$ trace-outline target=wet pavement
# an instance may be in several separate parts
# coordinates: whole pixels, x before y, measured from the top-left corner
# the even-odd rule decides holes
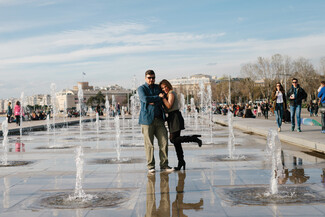
[[[201,148],[191,143],[183,145],[186,163],[186,171],[168,173],[159,171],[158,163],[156,166],[157,172],[151,175],[147,174],[145,162],[140,159],[145,159],[140,129],[137,124],[132,126],[131,119],[121,120],[121,163],[116,163],[116,147],[114,121],[102,121],[97,133],[95,123],[86,123],[81,134],[78,126],[47,131],[30,132],[21,138],[14,136],[9,137],[9,146],[8,161],[27,161],[32,163],[22,166],[0,168],[0,216],[111,216],[266,216],[325,216],[324,200],[325,156],[297,146],[282,143],[285,174],[279,182],[281,188],[286,187],[293,189],[313,189],[309,195],[313,200],[279,204],[259,204],[255,205],[239,203],[245,199],[233,191],[240,189],[265,188],[267,192],[270,183],[271,169],[270,161],[265,155],[266,137],[245,132],[235,128],[235,155],[244,157],[237,160],[224,160],[228,153],[228,127],[215,124],[211,126],[200,118],[197,122],[193,119],[186,119],[186,129],[183,134],[202,134],[203,144]],[[82,145],[84,152],[84,162],[82,187],[86,194],[95,195],[104,195],[102,201],[94,202],[88,207],[69,206],[65,207],[52,206],[50,199],[57,199],[59,195],[66,197],[74,193],[76,181],[75,147]],[[320,133],[303,127],[303,131],[300,135],[310,135],[312,141],[324,141]],[[269,126],[275,125],[272,120],[267,121],[257,118],[251,127],[261,125],[266,132]],[[174,149],[170,144],[169,149],[169,156],[170,166],[177,166],[177,161]],[[251,120],[234,118],[234,126],[249,124]],[[298,136],[298,132],[286,132],[286,126],[280,134],[293,134]],[[159,162],[158,149],[156,145],[155,150],[156,163]],[[40,148],[38,147],[57,147],[55,148]],[[221,120],[223,116],[216,116]]]

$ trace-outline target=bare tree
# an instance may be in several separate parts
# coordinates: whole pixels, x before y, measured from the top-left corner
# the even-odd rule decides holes
[[[317,89],[319,82],[319,74],[317,74],[313,66],[308,59],[301,57],[293,61],[293,70],[296,72],[292,75],[294,76],[298,79],[300,84],[307,93],[308,96],[307,100],[310,100],[315,98],[315,89]]]
[[[280,80],[281,75],[283,74],[284,68],[284,61],[283,57],[279,54],[276,54],[271,57],[270,67],[271,75],[272,78],[274,75],[274,78]]]

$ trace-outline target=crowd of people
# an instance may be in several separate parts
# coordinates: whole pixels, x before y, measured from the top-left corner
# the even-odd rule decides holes
[[[215,111],[214,109],[214,114],[218,114],[227,115],[228,111],[232,112],[234,116],[246,118],[252,118],[261,117],[262,115],[267,119],[269,115],[269,114],[272,110],[272,106],[270,103],[266,102],[262,102],[262,103],[241,104],[221,105],[216,106]]]
[[[275,115],[279,133],[281,131],[281,127],[283,122],[291,123],[291,131],[297,130],[297,132],[301,132],[301,127],[302,119],[301,117],[302,101],[307,99],[307,95],[303,88],[299,84],[297,78],[292,78],[292,85],[286,94],[281,82],[277,82],[271,95],[270,101],[265,101],[260,103],[248,104],[217,105],[213,113],[218,114],[226,115],[230,110],[234,116],[246,118],[253,118],[260,117],[263,115],[265,119],[268,119],[269,115]],[[318,116],[318,112],[321,112],[321,117],[322,133],[325,133],[325,81],[321,81],[318,90],[318,99],[310,102],[307,106],[307,110],[310,112],[310,116]]]
[[[30,111],[31,110],[24,111],[21,107],[20,101],[16,101],[16,105],[12,108],[11,102],[8,102],[7,113],[7,117],[8,123],[15,123],[20,126],[21,119],[23,119],[23,121],[28,121],[45,120],[49,117],[50,119],[51,115],[51,108],[49,107],[46,109],[38,109]],[[109,115],[114,118],[116,114],[121,115],[121,111],[125,112],[123,113],[128,114],[127,111],[128,110],[123,107],[122,108],[118,102],[115,109],[111,104]],[[80,112],[76,109],[68,109],[66,114],[68,118],[76,117],[80,117]],[[98,106],[93,110],[100,115],[104,115],[103,114],[105,108]],[[88,112],[83,110],[82,112],[82,116],[85,116]]]
[[[44,120],[46,119],[48,114],[50,114],[50,110],[49,109],[45,110],[38,109],[34,111],[28,112],[23,111],[23,110],[21,107],[20,101],[16,101],[16,105],[15,103],[14,109],[12,109],[11,102],[8,103],[7,112],[7,117],[8,123],[16,122],[16,125],[20,126],[21,120],[22,119],[24,120],[22,121],[31,120],[31,121],[38,120]]]

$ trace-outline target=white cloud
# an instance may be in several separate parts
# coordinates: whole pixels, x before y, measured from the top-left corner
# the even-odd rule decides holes
[[[38,81],[38,85],[35,91],[46,92],[50,82],[58,82],[58,89],[68,87],[80,80],[80,72],[87,71],[87,80],[95,82],[109,82],[128,86],[134,74],[139,75],[139,80],[143,78],[144,71],[149,68],[157,69],[160,79],[165,78],[169,79],[195,73],[205,73],[220,76],[224,74],[231,74],[235,77],[240,68],[241,64],[255,60],[259,56],[268,57],[276,53],[288,55],[294,58],[301,56],[311,59],[317,59],[324,55],[325,45],[325,33],[291,38],[273,40],[251,39],[229,42],[224,40],[226,33],[212,34],[203,34],[167,32],[163,33],[150,33],[150,27],[142,24],[133,23],[113,24],[109,23],[87,29],[67,31],[55,34],[19,39],[0,44],[0,74],[7,79],[8,83],[15,83],[17,76],[21,77],[22,81],[27,80]],[[29,88],[25,86],[20,88]]]
[[[245,18],[241,17],[237,17],[237,23],[241,23],[246,20]]]
[[[225,35],[225,33],[204,35],[203,33],[199,35],[186,33],[161,33],[163,34],[146,33],[147,27],[141,24],[129,23],[125,23],[120,25],[112,24],[101,25],[88,29],[62,32],[55,35],[48,35],[11,41],[0,44],[2,48],[0,52],[0,59],[3,64],[36,63],[40,63],[63,62],[80,60],[91,57],[106,55],[151,52],[149,51],[175,50],[183,50],[187,43],[189,47],[200,47],[199,42],[213,40]]]

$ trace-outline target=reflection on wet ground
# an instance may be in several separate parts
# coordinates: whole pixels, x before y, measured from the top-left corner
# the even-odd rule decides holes
[[[98,133],[95,123],[86,123],[80,136],[79,126],[58,129],[54,132],[31,132],[21,138],[14,136],[9,138],[9,145],[8,162],[15,162],[23,161],[32,163],[27,165],[13,167],[9,166],[1,168],[0,175],[2,181],[0,199],[0,216],[9,216],[27,215],[34,216],[107,216],[107,212],[111,216],[269,216],[325,216],[324,200],[325,190],[325,158],[323,154],[310,153],[306,150],[288,145],[282,144],[282,159],[284,171],[278,180],[279,188],[284,189],[292,195],[299,195],[294,203],[289,197],[287,203],[271,203],[263,201],[262,197],[252,202],[242,192],[254,192],[260,195],[267,191],[271,174],[271,163],[265,155],[266,139],[260,136],[248,134],[235,130],[235,156],[245,156],[236,160],[227,160],[228,152],[227,144],[228,138],[228,128],[217,124],[212,128],[200,119],[197,127],[192,120],[187,120],[185,135],[196,134],[202,134],[203,145],[200,149],[196,144],[183,144],[186,164],[186,171],[167,173],[158,171],[151,175],[147,174],[141,130],[137,123],[132,126],[131,121],[125,121],[125,125],[121,124],[121,159],[117,162],[116,142],[114,122],[101,121]],[[96,206],[92,205],[69,205],[65,207],[61,207],[55,202],[59,195],[64,197],[73,193],[75,184],[76,171],[74,159],[74,149],[80,145],[84,146],[84,169],[83,190],[109,198],[109,204]],[[177,158],[172,145],[169,145],[169,166],[177,166]],[[160,161],[157,145],[155,151],[156,162]],[[119,198],[115,204],[113,198]]]
[[[185,210],[194,210],[196,211],[203,210],[203,202],[204,204],[203,198],[198,199],[198,202],[194,203],[188,203],[184,202],[184,198],[186,194],[184,190],[185,181],[186,175],[186,171],[178,171],[177,174],[178,178],[178,182],[176,188],[176,194],[174,202],[171,203],[170,199],[169,180],[169,173],[163,172],[159,174],[160,178],[160,185],[158,191],[160,195],[160,199],[158,207],[156,207],[156,174],[148,174],[148,179],[146,191],[147,195],[146,202],[146,216],[186,216],[184,213]],[[195,198],[191,198],[192,200]]]

